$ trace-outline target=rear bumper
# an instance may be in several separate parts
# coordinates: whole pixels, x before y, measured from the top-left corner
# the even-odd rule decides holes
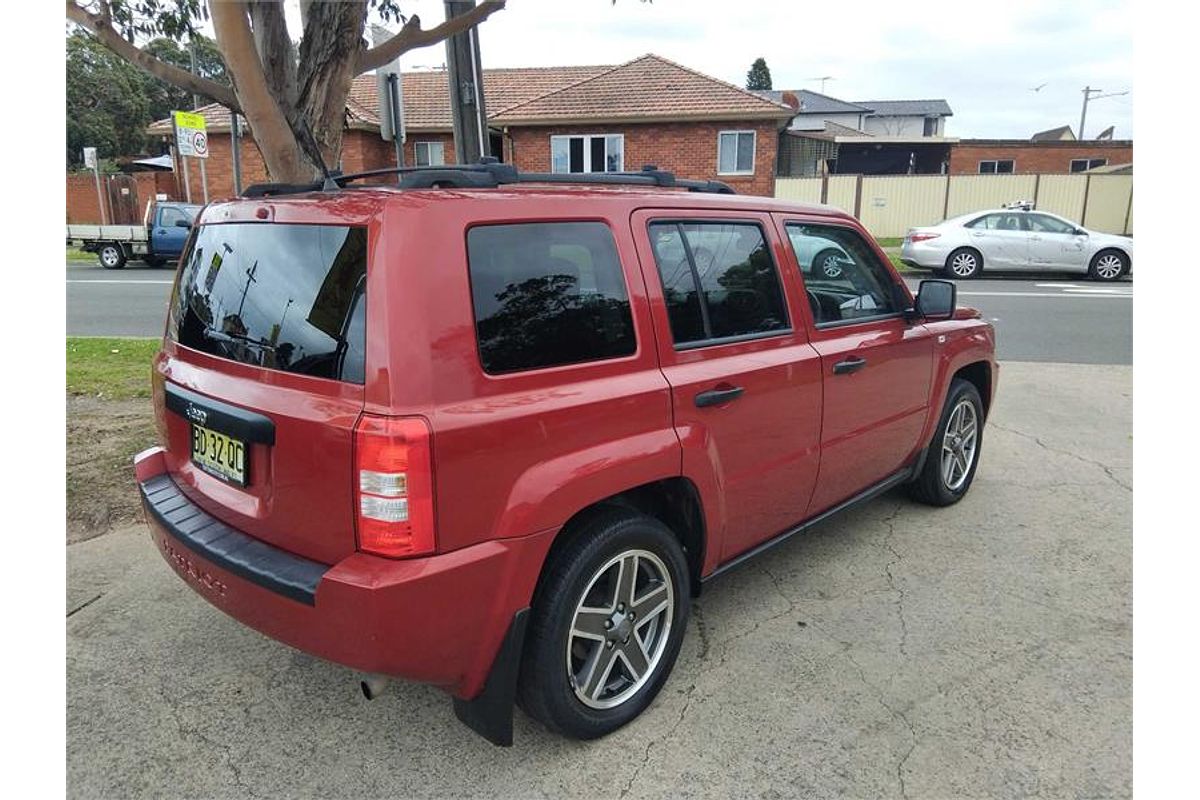
[[[185,496],[166,471],[162,449],[154,448],[136,456],[136,472],[151,538],[166,561],[187,584],[217,608],[266,635],[311,654],[365,672],[384,674],[439,685],[461,699],[478,695],[515,612],[529,605],[536,578],[555,531],[514,539],[488,542],[428,558],[396,560],[356,553],[333,565],[323,565],[287,552],[235,530],[206,514]]]
[[[909,266],[926,269],[939,269],[945,266],[946,255],[940,246],[923,242],[913,243],[905,239],[901,249],[900,257],[902,262]],[[926,240],[932,242],[937,240]]]

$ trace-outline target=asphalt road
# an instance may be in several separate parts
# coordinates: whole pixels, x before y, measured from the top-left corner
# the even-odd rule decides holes
[[[1058,278],[1021,278],[979,280],[959,283],[959,303],[979,308],[997,329],[999,359],[1004,360],[1105,364],[1132,364],[1132,280],[1110,285]],[[94,263],[67,263],[67,335],[110,336],[161,336],[173,274],[169,267],[149,268],[135,261],[122,270],[106,271]],[[907,276],[914,290],[921,276]]]
[[[942,510],[916,505],[896,491],[846,513],[714,582],[696,602],[679,660],[661,695],[639,719],[604,739],[586,743],[558,739],[518,712],[515,748],[496,749],[455,721],[447,696],[429,687],[402,682],[371,703],[360,696],[353,673],[267,639],[213,609],[164,563],[140,525],[67,547],[67,762],[68,796],[81,798],[596,797],[1107,798],[1131,795],[1131,367],[1004,363],[975,483],[964,501]],[[1102,312],[1129,300],[1062,300]]]

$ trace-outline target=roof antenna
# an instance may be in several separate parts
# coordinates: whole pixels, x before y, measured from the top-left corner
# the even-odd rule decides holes
[[[322,191],[333,191],[340,188],[337,180],[343,173],[339,170],[330,170],[325,163],[319,146],[315,138],[308,120],[301,117],[298,122],[290,124],[303,151],[320,169],[322,177]]]

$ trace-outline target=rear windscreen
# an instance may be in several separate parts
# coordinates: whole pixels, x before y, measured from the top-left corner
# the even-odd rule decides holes
[[[184,346],[221,358],[281,371],[362,384],[364,373],[367,235],[364,227],[254,223],[201,225],[183,258],[168,325],[168,335]]]

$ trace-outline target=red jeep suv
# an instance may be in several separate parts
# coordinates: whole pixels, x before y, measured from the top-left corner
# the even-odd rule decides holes
[[[367,674],[363,690],[372,697],[386,675],[437,684],[452,694],[458,718],[495,743],[511,744],[514,701],[550,728],[570,737],[596,738],[632,720],[654,700],[677,659],[693,599],[705,582],[839,511],[903,483],[918,501],[944,506],[960,499],[972,483],[997,374],[993,329],[972,309],[956,309],[953,283],[925,280],[915,298],[861,225],[837,209],[732,194],[722,183],[677,180],[667,171],[593,175],[522,174],[507,165],[401,170],[398,185],[350,185],[365,176],[333,176],[311,186],[265,185],[204,209],[183,254],[152,381],[160,445],[136,457],[136,473],[153,542],[184,581],[219,609],[276,640]],[[814,269],[809,254],[833,249],[841,269]]]

